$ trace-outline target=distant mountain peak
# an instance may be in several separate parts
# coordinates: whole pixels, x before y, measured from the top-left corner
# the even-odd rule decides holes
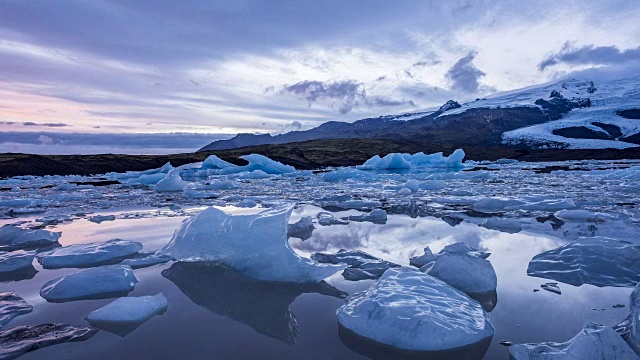
[[[459,103],[453,100],[450,100],[448,101],[440,107],[438,111],[443,112],[445,112],[454,109],[463,107],[459,104]]]

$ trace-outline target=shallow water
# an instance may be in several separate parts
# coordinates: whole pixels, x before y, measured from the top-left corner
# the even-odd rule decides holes
[[[367,358],[351,349],[341,341],[334,311],[344,303],[340,292],[354,293],[369,287],[373,281],[346,282],[339,273],[328,279],[325,286],[301,286],[266,283],[249,279],[232,271],[200,264],[169,263],[135,270],[139,282],[130,296],[152,295],[161,292],[168,298],[169,308],[164,315],[154,317],[124,337],[103,330],[87,341],[53,346],[27,354],[21,359],[136,359],[140,358],[169,359],[173,358],[266,359],[352,359]],[[508,349],[498,343],[501,339],[514,342],[566,341],[579,332],[587,320],[613,326],[628,316],[628,308],[611,308],[615,304],[627,304],[630,288],[560,285],[561,295],[542,290],[533,292],[548,280],[526,276],[527,263],[535,255],[569,241],[558,236],[502,233],[465,222],[453,227],[438,218],[389,215],[387,224],[379,225],[366,222],[324,227],[317,225],[309,240],[290,239],[291,246],[303,256],[320,251],[334,252],[340,249],[360,249],[393,262],[408,266],[408,258],[420,253],[428,244],[435,253],[448,244],[463,241],[481,250],[491,252],[490,260],[498,276],[497,304],[490,316],[496,331],[484,359],[507,359]],[[63,245],[101,241],[117,237],[142,243],[146,252],[165,246],[185,216],[168,216],[152,211],[126,211],[142,215],[95,224],[82,218],[48,228],[64,233],[59,241]],[[77,271],[73,269],[44,270],[35,262],[38,273],[30,280],[0,283],[0,291],[15,291],[34,307],[34,312],[14,319],[9,326],[58,322],[87,325],[84,316],[113,300],[88,300],[57,304],[48,303],[38,295],[41,285],[54,278]],[[290,224],[307,215],[314,216],[324,209],[306,204],[295,209]],[[333,213],[338,217],[361,213],[355,210]]]

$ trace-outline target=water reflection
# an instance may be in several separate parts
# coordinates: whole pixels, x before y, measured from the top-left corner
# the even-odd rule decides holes
[[[452,359],[461,360],[474,360],[483,359],[491,343],[492,337],[486,338],[477,343],[458,348],[440,351],[413,351],[405,350],[377,342],[359,335],[344,327],[339,324],[338,329],[339,337],[343,344],[352,350],[371,359],[376,360],[407,359],[405,360],[448,360]]]
[[[199,262],[192,263],[178,262],[162,272],[163,276],[171,281],[190,299],[198,305],[217,314],[231,318],[252,328],[259,333],[289,344],[294,344],[299,333],[299,328],[296,319],[289,306],[298,296],[304,293],[316,293],[339,298],[345,298],[347,294],[333,287],[325,282],[314,284],[305,284],[283,283],[260,281],[246,276],[232,269],[215,263]]]
[[[466,294],[471,298],[479,302],[486,312],[491,312],[496,306],[498,301],[497,292],[496,290],[484,293],[478,293]]]
[[[28,280],[33,278],[38,272],[32,265],[15,271],[9,272],[0,273],[0,283],[5,282],[15,282],[23,280]]]

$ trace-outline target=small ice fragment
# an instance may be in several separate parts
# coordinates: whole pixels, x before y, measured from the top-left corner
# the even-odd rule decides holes
[[[424,249],[424,254],[419,256],[415,256],[410,258],[410,265],[419,268],[421,268],[426,265],[436,260],[436,255],[434,255],[428,245]]]
[[[154,189],[158,192],[179,192],[184,190],[188,183],[183,180],[180,176],[181,168],[177,168],[172,170],[161,180],[155,185]]]
[[[90,217],[88,220],[95,223],[100,224],[101,222],[108,221],[114,221],[115,219],[115,215],[97,215]]]
[[[336,254],[315,253],[311,255],[311,259],[320,263],[339,264],[343,263],[349,266],[343,271],[343,276],[346,280],[357,281],[367,279],[378,279],[387,269],[401,266],[373,256],[365,252],[357,250],[350,250],[340,249]]]
[[[545,283],[539,286],[541,287],[541,288],[550,292],[555,293],[559,295],[561,295],[561,291],[557,284],[558,283]]]
[[[326,212],[321,212],[317,214],[318,224],[323,225],[321,226],[340,225],[344,225],[348,224],[348,221],[343,221],[336,218],[330,213]]]
[[[49,302],[55,303],[88,299],[100,299],[124,296],[134,289],[137,280],[130,266],[119,265],[110,265],[90,269],[64,276],[47,282],[40,290],[40,295]]]
[[[359,215],[353,215],[342,219],[351,221],[362,222],[371,222],[377,224],[385,224],[387,221],[387,212],[382,209],[375,209],[367,214]]]

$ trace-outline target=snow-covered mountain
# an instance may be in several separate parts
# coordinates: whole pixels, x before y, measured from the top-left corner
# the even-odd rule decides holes
[[[231,139],[213,142],[200,150],[223,150],[256,145],[277,144],[324,139],[355,138],[386,139],[455,146],[517,146],[531,148],[625,148],[640,146],[640,76],[623,79],[596,82],[586,79],[567,79],[560,81],[497,94],[489,97],[462,104],[450,100],[435,111],[426,111],[364,119],[351,123],[331,121],[306,131],[296,131],[274,136],[267,134],[259,135],[241,134]]]

